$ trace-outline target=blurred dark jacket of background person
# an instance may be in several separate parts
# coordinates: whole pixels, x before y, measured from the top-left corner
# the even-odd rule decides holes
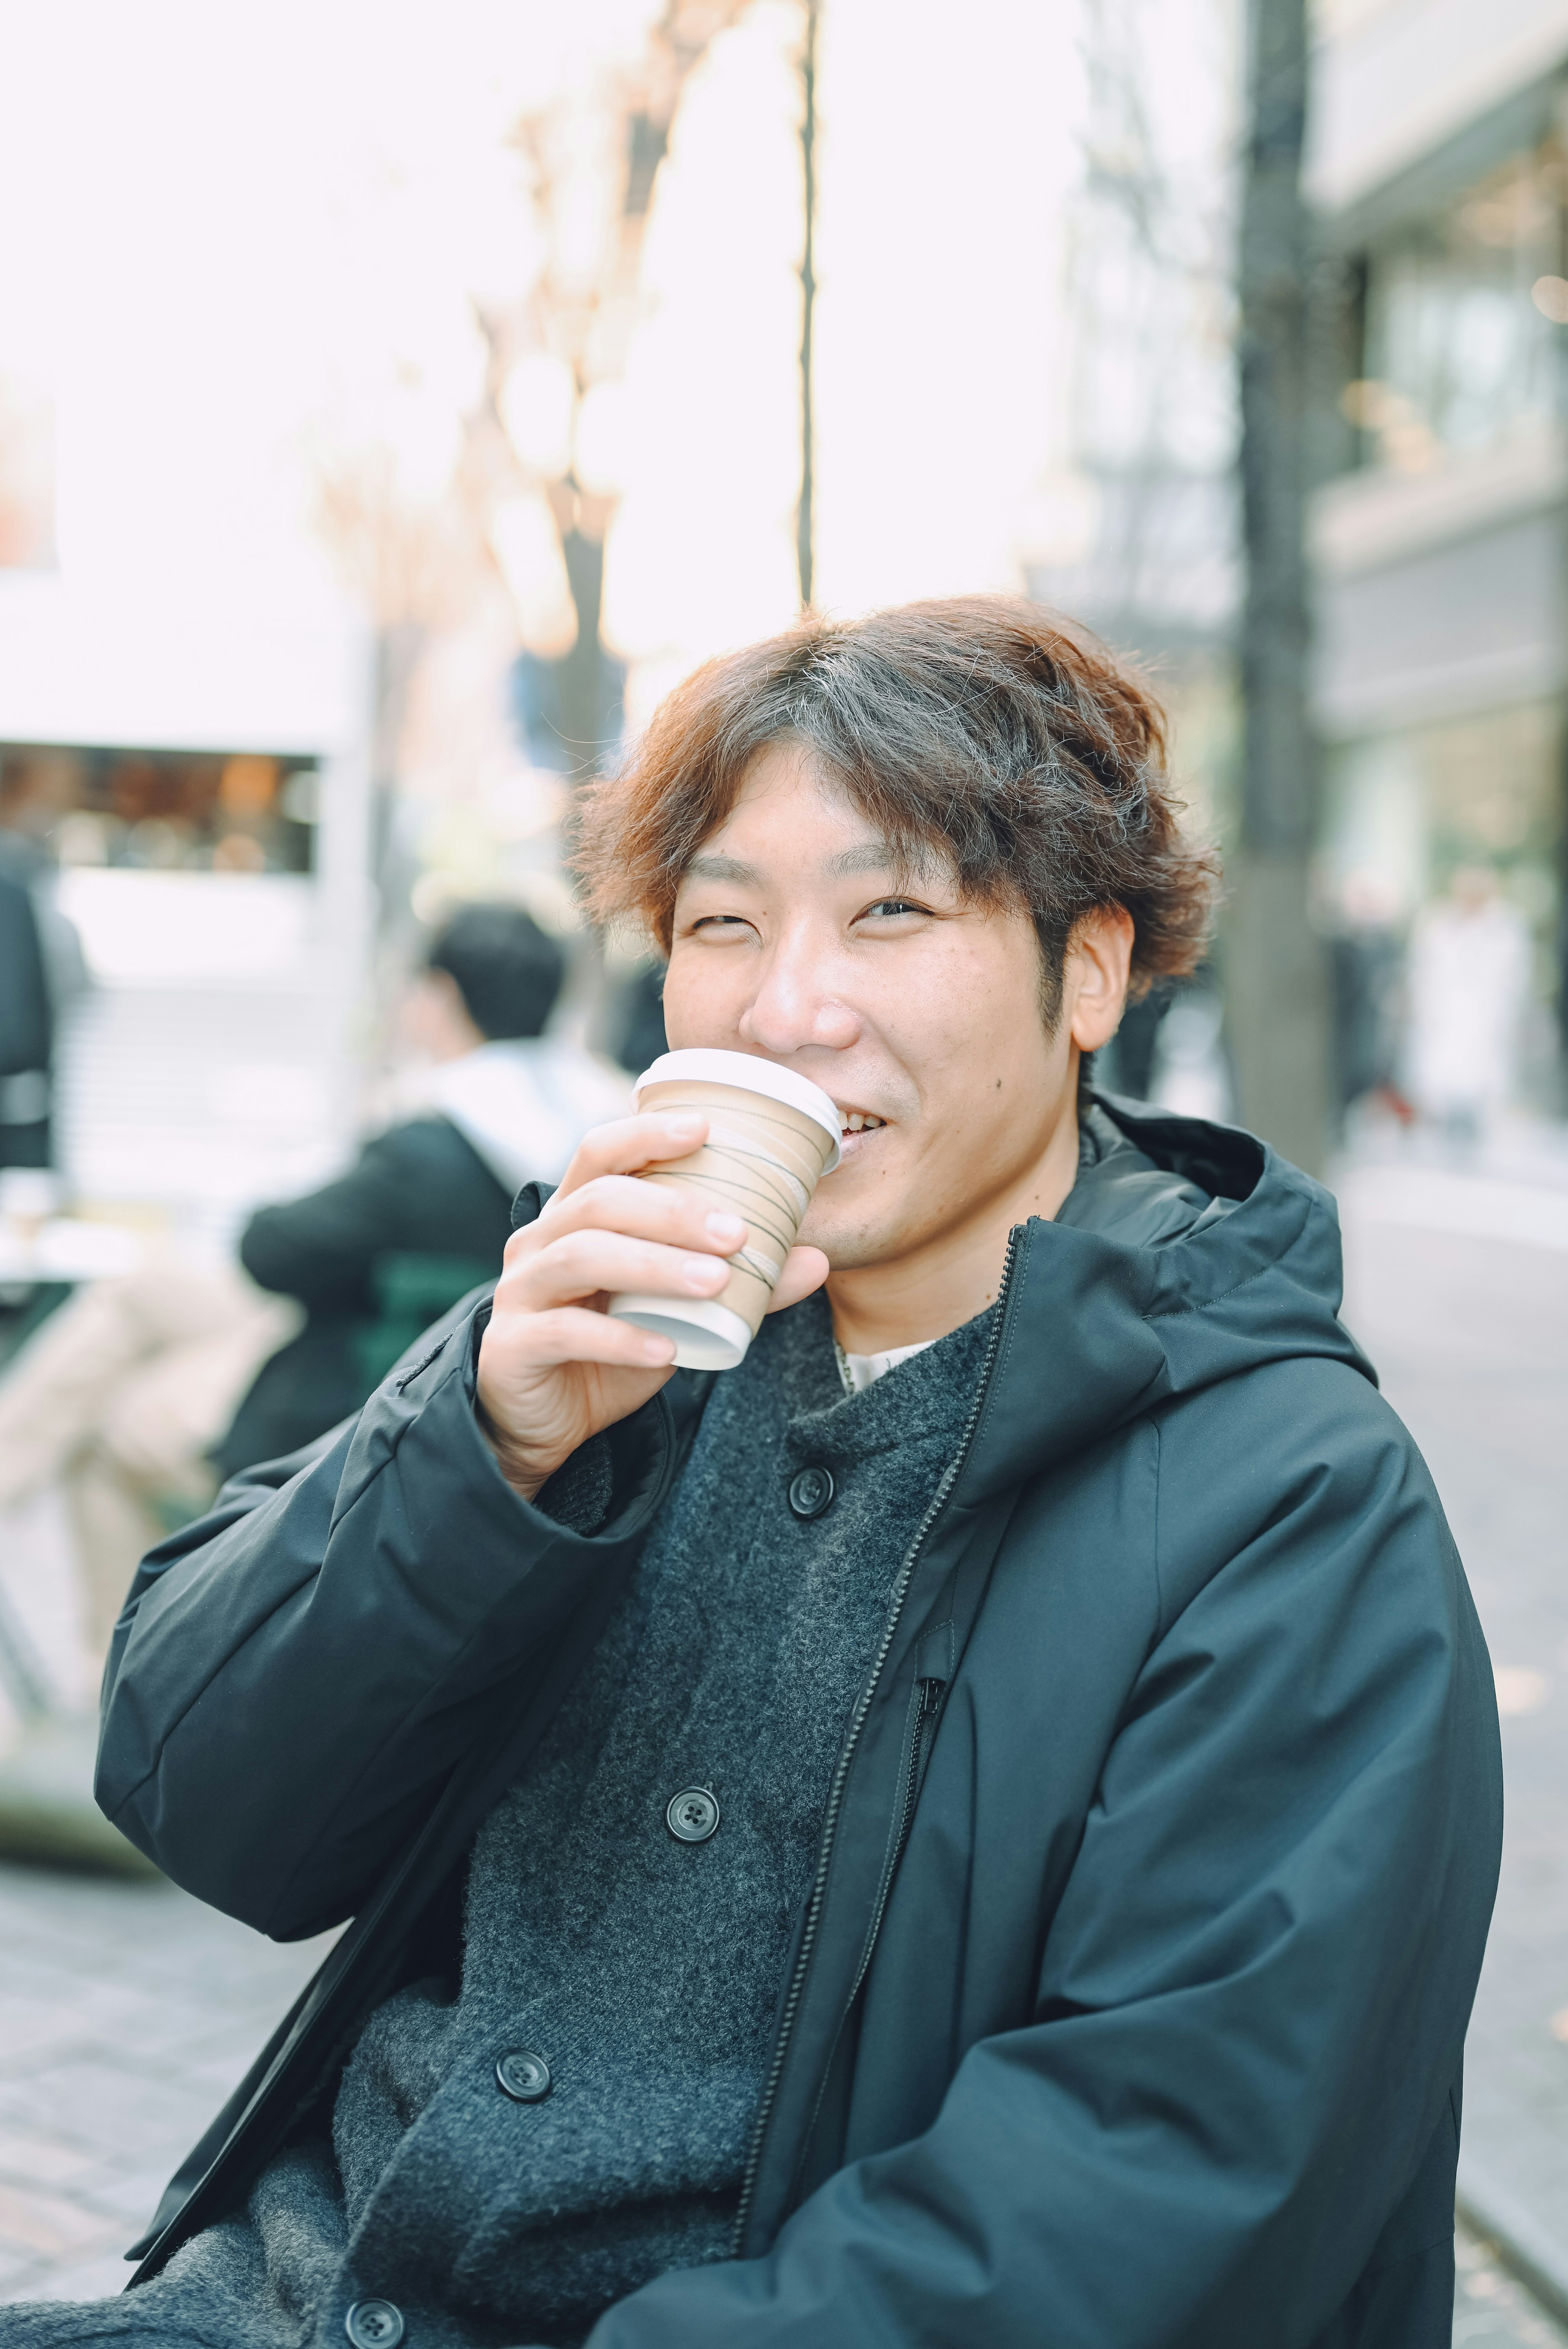
[[[49,1164],[49,1077],[53,1042],[53,1017],[37,923],[29,888],[7,868],[0,851],[0,1166],[42,1167]]]
[[[0,774],[0,1167],[45,1168],[55,1163],[51,1112],[57,1036],[60,1016],[88,983],[77,932],[55,902],[57,866],[46,839],[59,809],[48,797],[36,792],[27,770]]]
[[[387,1365],[375,1359],[375,1332],[410,1310],[409,1338],[469,1288],[500,1275],[514,1195],[526,1180],[558,1181],[583,1130],[630,1108],[625,1083],[582,1047],[542,1037],[566,968],[561,947],[520,908],[480,903],[454,914],[435,940],[402,1014],[405,1039],[435,1063],[428,1112],[392,1126],[368,1142],[347,1174],[305,1198],[262,1209],[249,1222],[238,1251],[245,1269],[263,1288],[294,1297],[306,1309],[305,1329],[264,1364],[212,1456],[224,1475],[295,1451],[359,1408]]]
[[[1374,1096],[1406,1122],[1411,1113],[1398,1085],[1406,949],[1395,911],[1384,894],[1366,876],[1355,876],[1342,887],[1329,937],[1336,1091],[1341,1119],[1358,1102]]]

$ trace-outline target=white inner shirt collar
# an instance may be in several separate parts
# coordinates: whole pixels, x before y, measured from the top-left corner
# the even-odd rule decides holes
[[[835,1339],[835,1354],[846,1393],[854,1394],[864,1390],[892,1368],[926,1350],[938,1340],[925,1340],[880,1352],[862,1355],[847,1353]]]

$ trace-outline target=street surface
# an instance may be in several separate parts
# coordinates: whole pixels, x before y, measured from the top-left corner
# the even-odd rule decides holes
[[[1498,1185],[1489,1230],[1464,1227],[1466,1204],[1483,1226],[1492,1187],[1425,1174],[1402,1191],[1388,1169],[1375,1170],[1346,1186],[1347,1320],[1377,1365],[1385,1392],[1416,1435],[1434,1475],[1466,1566],[1492,1656],[1502,1722],[1508,1813],[1501,1884],[1467,2052],[1460,2199],[1473,2219],[1510,2239],[1568,2309],[1568,1189],[1523,1193],[1513,1214]],[[1441,1230],[1396,1218],[1414,1202]],[[1494,1236],[1522,1227],[1529,1242]]]
[[[120,2253],[143,2229],[170,2174],[228,2095],[330,1940],[280,1948],[159,1880],[132,1883],[12,1867],[0,1870],[0,2300],[95,2298],[122,2290],[129,2272]]]
[[[1511,1803],[1502,1888],[1470,2043],[1460,2192],[1464,2204],[1453,2341],[1465,2349],[1568,2349],[1563,2330],[1500,2262],[1487,2238],[1502,2234],[1559,2307],[1568,2312],[1568,1198],[1423,1173],[1413,1185],[1379,1167],[1346,1183],[1347,1318],[1428,1456],[1468,1565],[1498,1672]],[[0,1867],[0,2301],[99,2295],[119,2290],[127,2272],[119,2253],[145,2223],[164,2182],[320,1957],[325,1943],[280,1950],[161,1883],[128,1884]]]

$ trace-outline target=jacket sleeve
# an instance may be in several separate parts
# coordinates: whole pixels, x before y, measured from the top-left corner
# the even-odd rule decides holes
[[[279,1939],[299,1938],[344,1919],[423,1821],[503,1685],[522,1677],[601,1576],[622,1566],[649,1521],[669,1467],[669,1416],[660,1399],[614,1432],[614,1503],[601,1531],[587,1537],[521,1499],[502,1479],[474,1417],[473,1360],[489,1299],[431,1330],[409,1370],[400,1365],[356,1420],[305,1452],[232,1482],[211,1514],[151,1551],[135,1580],[106,1669],[97,1795],[108,1816],[170,1876],[207,1902]]]
[[[296,1298],[309,1309],[366,1304],[376,1258],[398,1245],[407,1218],[403,1195],[407,1174],[398,1166],[393,1137],[378,1137],[365,1145],[353,1167],[336,1180],[301,1198],[260,1209],[253,1216],[242,1237],[238,1253],[248,1274],[263,1288]]]
[[[1501,1811],[1496,1720],[1485,1650],[1438,1505],[1418,1459],[1397,1431],[1330,1473],[1305,1459],[1288,1491],[1274,1489],[1220,1570],[1180,1598],[1130,1695],[1045,1946],[1033,2020],[970,2046],[924,2135],[841,2168],[802,2204],[766,2257],[667,2273],[604,2314],[587,2349],[1307,2349],[1351,2294],[1393,2291],[1398,2325],[1355,2336],[1412,2343],[1449,2333],[1409,2328],[1410,2294],[1439,2295],[1449,2233],[1460,2056],[1495,1884]],[[1270,1482],[1251,1464],[1205,1482],[1205,1494]]]

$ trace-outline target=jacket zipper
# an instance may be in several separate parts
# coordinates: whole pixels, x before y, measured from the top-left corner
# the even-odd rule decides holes
[[[866,1973],[912,1822],[920,1785],[930,1725],[939,1712],[946,1682],[935,1678],[925,1678],[916,1682],[909,1761],[897,1830],[889,1853],[859,1969],[845,2008],[851,2007]]]
[[[830,1786],[805,1925],[782,2012],[774,2052],[754,2122],[734,2228],[733,2252],[738,2258],[754,2199],[767,2126],[775,2103],[818,1932],[835,1836],[849,1772],[896,1633],[919,1554],[965,1464],[986,1397],[1003,1322],[1003,1313],[1016,1255],[1016,1229],[1010,1233],[982,1375],[954,1456],[948,1464],[898,1572],[889,1613],[867,1682],[857,1703]],[[913,1757],[903,1791],[903,1821],[894,1847],[894,1866],[913,1814],[924,1724],[917,1722]],[[893,1868],[886,1868],[856,1982],[856,1992],[866,1972],[891,1887]]]
[[[882,1870],[873,1911],[862,1947],[862,1952],[839,2021],[841,2033],[868,1972],[900,1862],[912,1825],[931,1727],[940,1710],[947,1683],[934,1676],[917,1681],[912,1692],[909,1754],[904,1776],[903,1799]],[[815,2109],[807,2135],[815,2125]]]

